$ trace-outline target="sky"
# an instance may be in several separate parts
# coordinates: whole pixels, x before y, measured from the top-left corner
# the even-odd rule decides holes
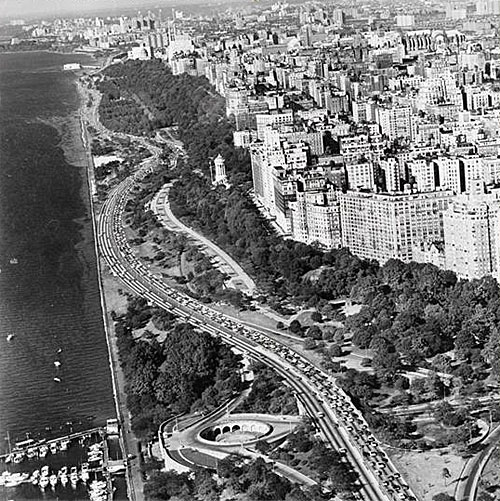
[[[155,6],[166,6],[170,4],[180,5],[183,3],[195,3],[191,0],[84,0],[0,0],[0,17],[5,18],[27,18],[35,16],[45,17],[81,13],[104,11],[108,10],[111,15],[115,12],[119,12],[131,7],[138,8],[142,6],[154,7]]]

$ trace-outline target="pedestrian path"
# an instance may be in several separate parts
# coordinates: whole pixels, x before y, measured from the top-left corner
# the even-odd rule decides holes
[[[250,295],[256,290],[256,285],[253,280],[233,258],[211,241],[191,228],[187,226],[174,216],[171,210],[168,196],[171,185],[170,183],[163,186],[151,201],[150,208],[157,216],[165,227],[172,231],[184,233],[199,244],[207,254],[214,258],[217,268],[225,274],[231,277],[227,285]]]

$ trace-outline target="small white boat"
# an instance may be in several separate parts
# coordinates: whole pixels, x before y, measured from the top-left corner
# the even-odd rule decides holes
[[[61,366],[61,362],[57,360],[55,362],[54,360],[54,365],[57,369],[58,368]]]
[[[6,339],[9,343],[15,336],[14,334],[10,334],[6,336]]]
[[[29,480],[29,474],[25,473],[13,473],[11,474],[5,478],[4,486],[7,487],[16,487],[21,484]]]
[[[11,258],[9,261],[10,264],[13,265],[18,264],[18,259],[16,258]]]
[[[57,476],[54,474],[53,474],[49,477],[49,481],[52,486],[55,486],[57,484],[58,480]]]
[[[53,380],[58,383],[62,382],[61,381],[61,379],[57,377],[54,377]]]
[[[57,351],[58,354],[62,353],[62,349],[60,347]]]

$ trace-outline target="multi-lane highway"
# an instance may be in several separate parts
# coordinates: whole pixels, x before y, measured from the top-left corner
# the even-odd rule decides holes
[[[132,188],[154,165],[157,160],[156,154],[152,159],[147,159],[135,175],[125,180],[111,192],[100,213],[98,223],[98,237],[100,252],[109,266],[111,272],[121,280],[128,289],[147,299],[152,303],[173,312],[198,328],[217,336],[245,353],[249,357],[262,361],[277,371],[297,393],[309,414],[313,417],[327,442],[335,449],[342,452],[358,473],[360,478],[360,493],[366,500],[398,500],[415,501],[415,496],[390,461],[377,440],[371,433],[363,417],[354,406],[349,398],[335,383],[332,377],[311,364],[307,359],[288,347],[266,336],[263,332],[250,328],[223,314],[166,285],[162,278],[152,273],[149,268],[136,257],[126,238],[123,226],[123,210]]]

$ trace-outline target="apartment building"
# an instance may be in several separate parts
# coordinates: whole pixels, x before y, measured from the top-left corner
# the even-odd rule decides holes
[[[445,263],[447,268],[455,272],[459,278],[469,279],[480,278],[487,275],[492,275],[498,278],[500,237],[499,230],[500,201],[499,192],[485,193],[484,184],[481,180],[473,180],[469,193],[459,195],[449,206],[443,215],[445,250]]]
[[[443,213],[447,208],[454,195],[450,190],[422,193],[382,194],[355,192],[350,191],[339,195],[342,230],[342,245],[349,248],[354,254],[367,259],[377,259],[381,264],[392,258],[408,262],[412,260],[412,247],[422,241],[443,240]]]

